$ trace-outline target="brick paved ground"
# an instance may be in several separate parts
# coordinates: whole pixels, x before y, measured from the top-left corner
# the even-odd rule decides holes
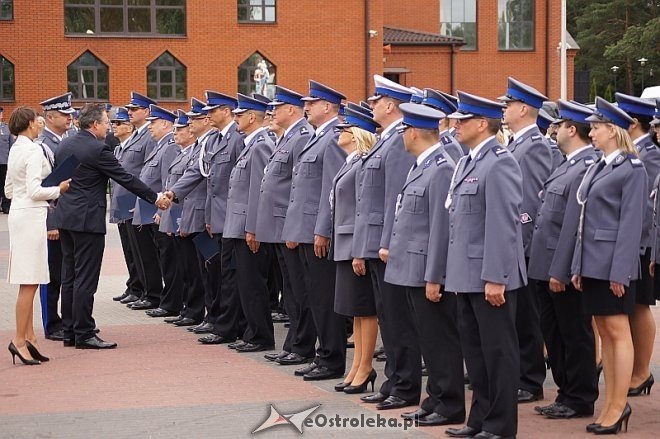
[[[316,413],[328,418],[337,416],[374,418],[378,415],[396,419],[402,411],[376,412],[371,405],[360,404],[359,397],[335,393],[332,388],[336,380],[311,384],[293,376],[294,367],[281,367],[265,361],[260,354],[239,354],[222,346],[200,346],[191,333],[145,316],[143,312],[129,310],[110,299],[122,290],[125,274],[116,228],[110,226],[107,238],[105,259],[95,305],[95,318],[104,338],[118,342],[119,349],[108,351],[86,351],[64,348],[61,344],[41,339],[40,321],[35,321],[42,348],[52,361],[36,367],[13,366],[8,352],[0,348],[0,438],[107,438],[142,437],[231,438],[248,436],[270,413],[271,402],[281,413],[288,414],[321,404]],[[534,414],[532,404],[519,409],[519,438],[591,437],[583,430],[588,420],[549,421]],[[12,335],[16,288],[5,283],[8,243],[6,215],[0,216],[0,344],[8,343]],[[651,437],[660,425],[660,402],[655,391],[651,396],[632,399],[633,413],[628,438]],[[305,428],[306,437],[403,437],[403,428],[359,429],[326,428]],[[263,437],[300,437],[291,426],[279,426],[257,434]],[[405,435],[415,437],[444,437],[444,427],[409,430]],[[656,349],[651,370],[660,378],[660,349]],[[549,376],[546,385],[546,401],[554,398],[555,386]],[[281,345],[286,330],[279,323],[276,327],[277,344]],[[381,383],[383,363],[374,363]],[[655,317],[660,317],[660,312],[654,308]]]

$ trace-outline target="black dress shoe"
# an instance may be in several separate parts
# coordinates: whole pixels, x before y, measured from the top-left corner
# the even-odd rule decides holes
[[[55,341],[64,341],[64,335],[63,330],[57,330],[59,331],[55,331],[47,335],[46,336],[47,339]]]
[[[127,297],[129,294],[128,292],[124,292],[124,293],[118,296],[113,297],[113,301],[120,301]]]
[[[472,436],[476,439],[508,439],[514,437],[512,436],[504,436],[498,435],[484,431],[482,431],[474,436]]]
[[[589,417],[593,416],[593,411],[590,413],[582,412],[578,412],[567,406],[562,404],[558,404],[554,407],[548,408],[541,413],[551,419],[567,419]]]
[[[147,310],[145,313],[147,316],[155,318],[158,317],[169,317],[178,316],[178,312],[169,311],[161,308],[157,308],[155,309]]]
[[[387,360],[387,356],[385,352],[382,353],[376,357],[376,361],[379,362],[386,362]]]
[[[199,322],[190,318],[185,317],[177,321],[173,322],[174,325],[179,327],[192,326],[199,324]]]
[[[132,294],[129,294],[129,295],[119,301],[122,304],[128,304],[137,301],[141,299],[137,296]]]
[[[167,323],[172,324],[184,318],[183,316],[179,315],[178,316],[170,317],[164,319],[164,322]]]
[[[234,349],[238,352],[244,353],[249,352],[258,352],[262,351],[273,350],[274,349],[274,345],[267,345],[252,343],[246,343],[241,346],[235,348],[237,349]]]
[[[224,337],[220,335],[212,334],[205,336],[198,339],[198,342],[208,345],[222,344],[229,343],[236,340],[231,340]]]
[[[306,358],[296,353],[291,353],[284,357],[273,360],[281,365],[296,365],[309,363],[311,360],[310,358]]]
[[[535,394],[523,389],[518,389],[517,400],[518,398],[518,403],[527,403],[542,400],[544,396],[542,391],[541,393]]]
[[[318,364],[311,362],[313,363],[309,363],[307,366],[295,370],[294,373],[295,376],[303,376],[309,373],[318,367]]]
[[[389,397],[380,392],[378,392],[371,395],[364,396],[360,398],[362,402],[369,403],[380,403],[384,401]]]
[[[434,412],[430,414],[417,420],[417,425],[422,426],[435,426],[444,425],[459,424],[464,422],[465,418],[448,418],[440,414]]]
[[[420,419],[433,413],[426,410],[420,407],[418,410],[411,412],[405,412],[400,415],[404,419],[408,419],[415,420]]]
[[[129,308],[133,310],[150,310],[158,308],[157,304],[148,300],[143,300],[128,305]]]
[[[314,381],[330,379],[334,379],[343,377],[344,372],[335,371],[331,370],[324,366],[319,366],[313,370],[303,376],[304,381]]]
[[[561,404],[557,402],[554,402],[549,405],[543,406],[536,406],[534,407],[534,411],[540,414],[543,414],[546,410],[554,408],[559,405],[561,405]]]
[[[272,353],[265,354],[263,357],[269,361],[275,361],[278,359],[284,358],[290,354],[290,352],[284,351],[283,349],[283,351]]]
[[[117,347],[117,344],[112,342],[106,342],[96,336],[94,336],[86,340],[75,343],[75,349],[112,349]]]
[[[247,344],[242,340],[238,340],[238,341],[231,343],[230,343],[226,346],[230,349],[236,349],[236,348],[245,344]]]
[[[396,409],[414,405],[414,404],[396,396],[390,395],[388,398],[381,402],[376,405],[376,409],[381,410],[385,410]]]
[[[94,328],[93,332],[96,334],[100,333],[100,329],[98,328]]]
[[[273,323],[282,323],[289,322],[290,319],[288,315],[281,313],[273,313],[272,315],[272,319]]]
[[[63,341],[63,346],[66,347],[75,347],[75,339],[73,338],[64,338]]]
[[[212,333],[214,326],[213,324],[207,322],[203,322],[203,323],[192,328],[191,331],[192,332],[196,334],[205,334]],[[232,340],[230,341],[235,341],[235,338]]]
[[[473,437],[481,432],[481,430],[468,426],[460,428],[448,428],[445,432],[448,436],[453,437],[468,438]]]

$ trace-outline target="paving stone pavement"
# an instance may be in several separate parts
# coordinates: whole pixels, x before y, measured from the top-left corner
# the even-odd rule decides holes
[[[43,351],[52,358],[50,362],[34,367],[11,364],[9,352],[0,351],[0,438],[227,438],[248,437],[270,415],[271,405],[281,414],[290,414],[322,404],[309,418],[325,426],[302,427],[304,437],[445,437],[445,427],[405,429],[401,426],[380,428],[351,428],[349,419],[374,419],[380,415],[384,422],[400,422],[400,413],[407,410],[377,412],[373,406],[361,403],[358,395],[346,395],[333,391],[334,380],[310,383],[293,376],[294,366],[284,367],[265,361],[261,353],[239,354],[222,346],[201,346],[196,341],[197,337],[184,329],[174,327],[113,302],[111,298],[122,291],[126,276],[116,227],[109,224],[103,269],[95,302],[95,317],[103,338],[118,342],[118,349],[107,351],[76,350],[42,338],[38,298],[35,303],[35,324]],[[519,407],[519,438],[591,437],[583,428],[590,420],[549,421],[534,414],[533,404]],[[16,287],[5,283],[8,243],[6,215],[0,215],[0,343],[8,343],[13,333]],[[655,392],[650,396],[630,399],[633,410],[628,438],[651,437],[660,425],[660,403]],[[277,426],[257,433],[255,437],[293,438],[302,436],[291,424]],[[545,392],[547,404],[554,398],[556,389],[548,373]],[[279,348],[286,333],[282,324],[276,324],[276,342]],[[656,348],[652,366],[654,374],[660,377],[660,356]],[[329,427],[329,421],[346,418],[347,428]],[[384,363],[373,362],[379,375],[377,383],[382,382]],[[660,317],[658,310],[654,309],[655,318]]]

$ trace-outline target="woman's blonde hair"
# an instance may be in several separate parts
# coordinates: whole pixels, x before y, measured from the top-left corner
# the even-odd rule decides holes
[[[627,130],[617,125],[609,123],[607,124],[614,128],[616,136],[616,142],[618,146],[619,150],[628,154],[633,154],[637,157],[639,155],[638,151],[633,142]]]
[[[355,140],[356,145],[358,154],[362,155],[368,153],[373,146],[377,141],[376,136],[372,133],[363,129],[356,127],[351,127],[347,129],[352,133]]]

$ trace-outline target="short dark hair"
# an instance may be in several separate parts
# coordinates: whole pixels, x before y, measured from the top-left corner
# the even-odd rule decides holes
[[[490,133],[494,135],[500,130],[501,126],[501,119],[487,118],[485,118],[488,123],[488,129]]]
[[[20,106],[15,109],[11,114],[8,123],[9,129],[12,135],[17,136],[29,128],[30,122],[34,121],[37,117],[37,113],[31,108],[24,106]]]
[[[106,112],[105,105],[103,104],[87,104],[80,110],[80,114],[78,118],[80,129],[88,129],[92,127],[95,121],[100,123],[103,119],[103,116]]]
[[[570,120],[564,120],[563,122],[569,127],[575,127],[579,138],[583,141],[587,143],[592,143],[589,135],[590,129],[591,129],[589,125],[577,122]]]

